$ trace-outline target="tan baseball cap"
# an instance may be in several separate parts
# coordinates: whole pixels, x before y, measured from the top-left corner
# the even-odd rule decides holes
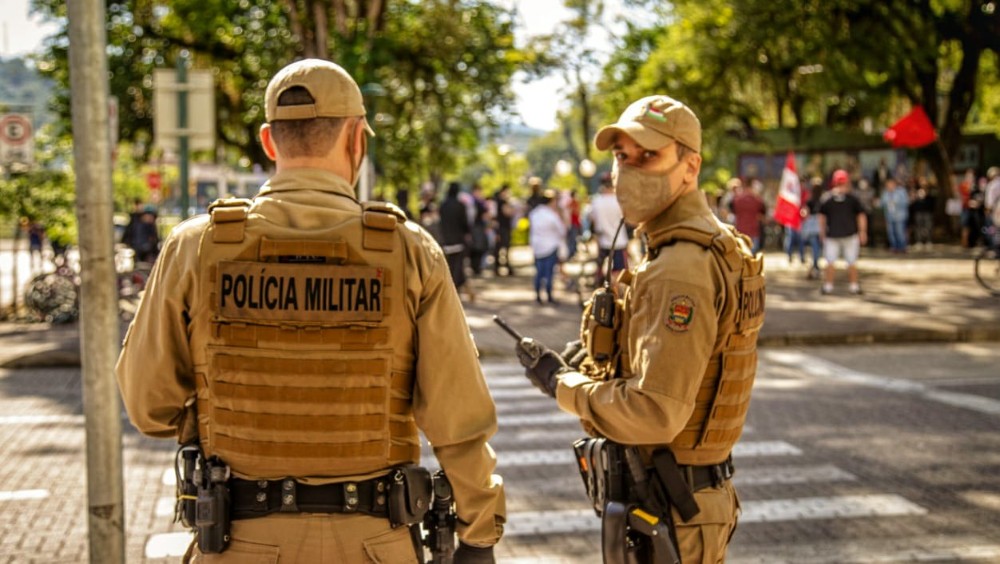
[[[691,109],[681,102],[664,95],[655,95],[646,97],[632,103],[621,115],[617,123],[603,127],[598,132],[594,140],[596,146],[601,152],[610,148],[617,134],[626,133],[646,149],[657,150],[663,148],[675,140],[679,143],[699,153],[701,148],[701,127],[700,122]]]
[[[332,62],[318,59],[305,59],[289,64],[282,69],[270,80],[265,93],[265,116],[267,121],[312,119],[322,117],[348,117],[367,116],[361,92],[355,80],[340,66]],[[297,86],[306,89],[314,99],[314,103],[294,105],[278,105],[278,98],[285,90]],[[365,119],[365,127],[369,134],[373,133]]]

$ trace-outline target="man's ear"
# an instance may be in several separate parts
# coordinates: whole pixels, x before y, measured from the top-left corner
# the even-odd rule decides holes
[[[700,168],[702,161],[702,156],[698,153],[691,152],[685,156],[686,163],[685,165],[684,182],[696,182],[700,172]]]
[[[275,161],[277,156],[277,150],[272,135],[270,124],[265,123],[260,126],[259,137],[261,141],[262,147],[267,157]]]
[[[351,134],[352,160],[363,158],[367,147],[366,142],[366,134],[364,123],[364,118],[360,118],[355,120],[352,132]]]

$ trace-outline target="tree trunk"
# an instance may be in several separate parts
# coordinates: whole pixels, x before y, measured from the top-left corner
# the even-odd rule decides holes
[[[312,5],[315,42],[315,47],[318,58],[327,59],[331,58],[328,41],[329,35],[328,14],[328,8],[321,0],[316,0]]]

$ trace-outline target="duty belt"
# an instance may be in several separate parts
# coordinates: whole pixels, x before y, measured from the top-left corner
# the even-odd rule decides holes
[[[389,488],[389,478],[384,476],[363,481],[344,482],[321,485],[310,485],[299,483],[293,479],[256,481],[233,478],[229,482],[233,520],[256,518],[280,512],[287,513],[361,513],[379,517],[388,517],[387,500]]]
[[[680,465],[679,467],[686,481],[692,492],[696,492],[711,487],[717,487],[727,480],[731,479],[734,473],[734,468],[731,456],[723,462],[715,465],[697,466],[690,466]]]

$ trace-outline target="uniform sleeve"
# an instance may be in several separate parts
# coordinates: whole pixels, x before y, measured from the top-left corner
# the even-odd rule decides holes
[[[432,446],[436,457],[452,484],[459,521],[457,531],[463,542],[476,546],[491,546],[499,540],[505,518],[505,502],[502,478],[492,473],[496,465],[495,453],[487,442],[497,431],[496,410],[480,367],[476,351],[457,292],[451,280],[443,257],[438,250],[426,265],[416,311],[417,333],[417,356],[414,410],[416,421]]]
[[[628,326],[628,344],[632,377],[598,382],[576,373],[564,374],[557,390],[557,400],[562,409],[578,416],[602,435],[625,444],[667,444],[683,430],[693,411],[699,387],[713,352],[718,328],[717,312],[722,305],[716,299],[720,294],[713,259],[709,253],[691,245],[684,245],[688,248],[672,257],[663,252],[657,261],[667,261],[671,274],[656,276],[648,273],[638,275],[649,280],[637,279],[634,293],[630,300],[632,310]]]
[[[165,438],[175,436],[186,400],[195,394],[192,363],[187,334],[189,297],[194,269],[188,263],[197,260],[196,248],[183,254],[178,238],[171,237],[167,240],[150,276],[140,305],[126,335],[116,367],[116,375],[126,410],[133,425],[141,432],[151,436]]]

